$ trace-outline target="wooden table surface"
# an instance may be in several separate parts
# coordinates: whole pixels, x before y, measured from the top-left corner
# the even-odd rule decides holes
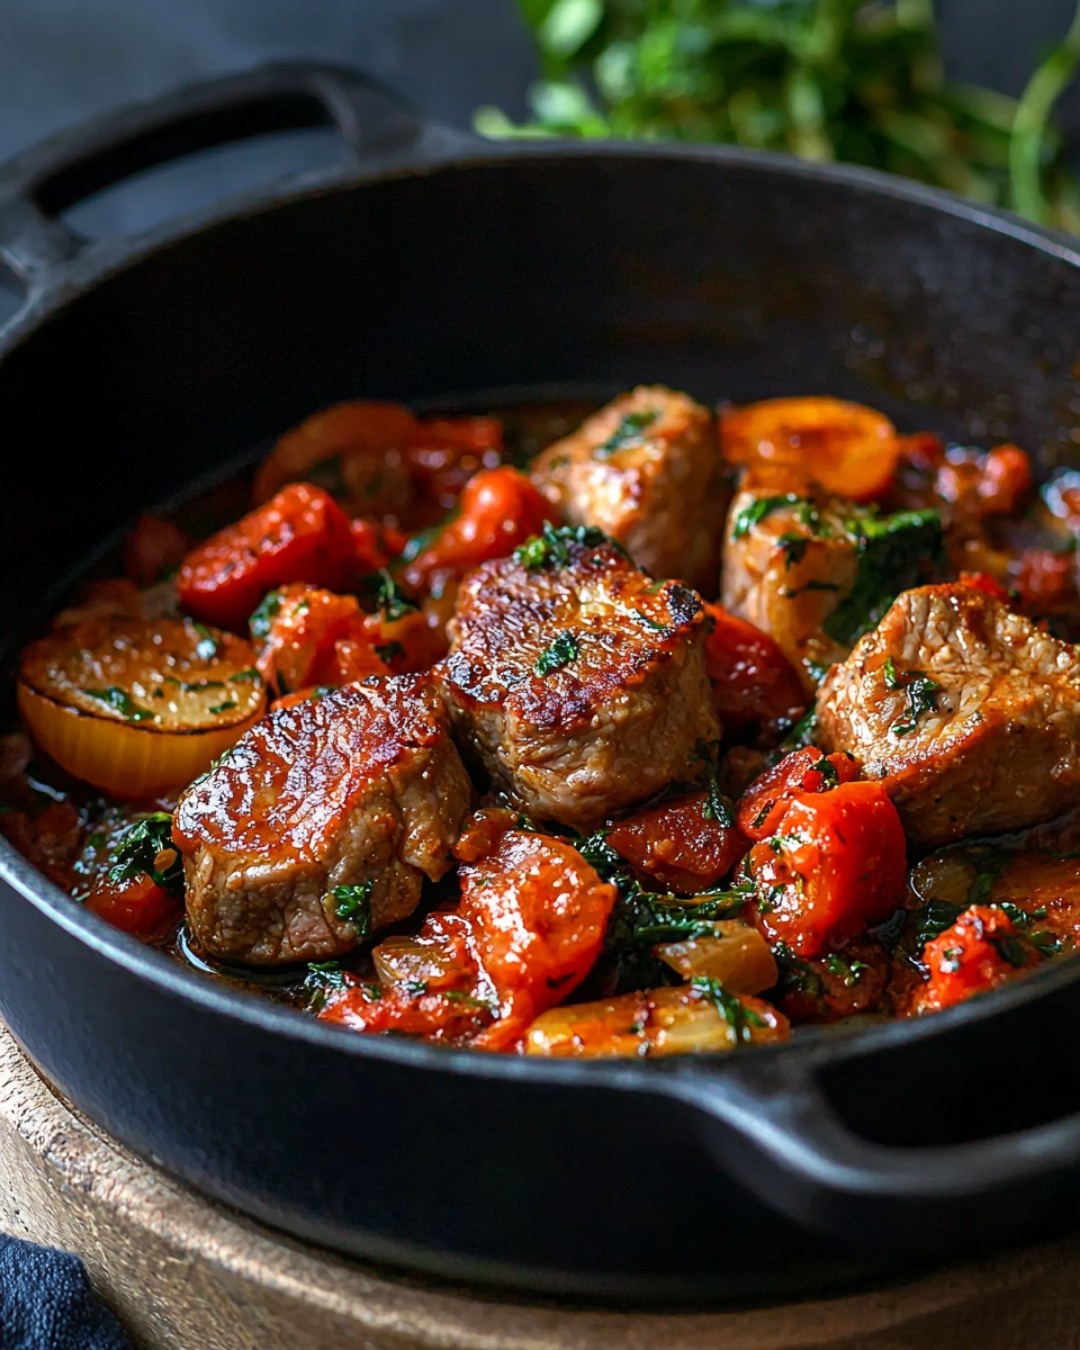
[[[906,1350],[1067,1350],[1080,1344],[1080,1237],[941,1272],[905,1287],[812,1303],[743,1312],[670,1314],[605,1312],[508,1299],[392,1275],[298,1243],[203,1198],[128,1153],[68,1106],[41,1078],[0,1025],[0,1228],[30,1239],[76,1251],[138,1345],[159,1350],[517,1350],[779,1350],[819,1346]]]

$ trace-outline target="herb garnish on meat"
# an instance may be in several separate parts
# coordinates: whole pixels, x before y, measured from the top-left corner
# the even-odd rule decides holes
[[[334,911],[338,919],[352,924],[359,939],[365,939],[371,935],[372,929],[371,897],[374,886],[373,881],[368,880],[357,884],[337,886],[332,893],[335,902]]]

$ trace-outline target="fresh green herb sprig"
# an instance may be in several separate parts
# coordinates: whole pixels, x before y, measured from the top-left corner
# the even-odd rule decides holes
[[[1037,67],[1019,100],[945,78],[932,0],[899,0],[894,5],[860,0],[678,0],[520,0],[522,11],[535,32],[544,78],[530,91],[531,119],[519,126],[497,108],[479,108],[474,121],[480,133],[498,138],[560,136],[727,143],[792,153],[805,159],[866,165],[1014,209],[1039,222],[1080,231],[1080,187],[1066,167],[1063,139],[1053,120],[1054,105],[1080,69],[1080,8],[1068,33]]]
[[[172,817],[168,812],[156,812],[139,820],[124,831],[114,848],[107,878],[113,885],[121,885],[143,875],[149,876],[153,882],[173,898],[180,899],[184,893],[184,879],[181,857],[171,838]],[[159,871],[157,864],[160,858],[166,863]]]
[[[823,630],[838,644],[849,648],[865,633],[875,627],[900,592],[935,579],[944,561],[944,538],[941,518],[936,510],[906,511],[881,517],[871,508],[859,508],[846,523],[847,532],[855,541],[858,554],[858,564],[854,584],[823,622]]]
[[[357,884],[337,886],[333,891],[334,913],[339,920],[350,923],[355,930],[358,938],[362,940],[371,936],[372,928],[372,917],[371,900],[374,884],[370,879]]]
[[[765,1019],[736,996],[729,993],[718,980],[707,977],[694,977],[690,982],[690,987],[701,998],[709,1002],[732,1029],[737,1044],[750,1044],[753,1039],[753,1029],[767,1026]]]
[[[596,527],[556,527],[546,521],[541,534],[532,537],[514,551],[513,558],[528,570],[535,571],[548,567],[561,568],[568,566],[571,560],[571,547],[577,545],[587,549],[608,545],[618,548],[609,537]]]

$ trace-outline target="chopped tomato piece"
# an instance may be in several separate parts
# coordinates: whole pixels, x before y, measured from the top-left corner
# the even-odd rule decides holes
[[[1010,515],[1021,509],[1032,488],[1034,477],[1029,455],[1015,445],[1008,444],[992,448],[986,455],[977,489],[978,496],[986,515]]]
[[[367,518],[359,518],[351,521],[351,530],[355,548],[357,572],[364,575],[381,570],[400,555],[407,541],[407,537],[399,531]]]
[[[124,546],[124,568],[127,576],[138,586],[144,587],[167,578],[179,565],[191,546],[191,539],[171,521],[151,515],[142,515],[127,534]]]
[[[397,960],[397,978],[379,983],[365,983],[349,975],[342,991],[329,997],[319,1019],[341,1024],[353,1030],[373,1034],[393,1032],[453,1043],[468,1042],[493,1022],[497,1009],[477,962],[470,923],[456,913],[429,914],[418,937],[406,939],[410,960]],[[395,940],[389,939],[374,950],[376,966],[382,972],[386,963],[380,961],[380,953]]]
[[[739,829],[749,839],[759,841],[775,834],[790,803],[804,793],[820,793],[858,778],[860,771],[858,761],[844,751],[827,756],[814,746],[789,753],[774,767],[762,774],[750,784],[737,804],[737,818]]]
[[[1008,590],[991,576],[983,572],[962,571],[959,578],[962,583],[968,586],[979,590],[1005,603],[1011,603],[1011,597]]]
[[[754,884],[759,925],[772,941],[782,942],[800,957],[811,957],[829,951],[891,914],[901,902],[906,884],[906,842],[900,819],[882,784],[875,782],[847,782],[821,794],[802,794],[790,802],[779,823],[779,832],[752,847],[746,862],[747,875]]]
[[[709,793],[697,792],[636,813],[619,822],[607,832],[607,842],[639,872],[651,877],[666,887],[683,894],[694,895],[715,887],[728,875],[747,850],[750,844],[737,828],[722,824],[709,813]]]
[[[178,589],[181,606],[199,620],[235,630],[242,629],[266,592],[291,582],[305,582],[334,589],[344,589],[356,574],[355,547],[349,521],[327,491],[302,483],[289,486],[267,503],[195,548],[185,559],[179,573]]]
[[[266,501],[288,483],[309,478],[312,472],[328,462],[351,457],[369,457],[373,461],[405,445],[417,427],[417,420],[410,410],[399,404],[373,401],[352,401],[331,406],[314,414],[280,438],[256,474],[254,486],[255,501]]]
[[[115,927],[143,940],[162,936],[180,916],[181,902],[172,897],[146,873],[121,883],[112,883],[105,877],[99,881],[85,901],[85,907]]]
[[[378,655],[368,627],[369,619],[354,596],[345,596],[303,584],[293,584],[274,592],[252,622],[253,637],[262,641],[257,667],[270,688],[282,695],[310,686],[341,685],[374,674],[388,674],[389,667]]]
[[[706,663],[715,702],[725,734],[739,736],[754,731],[768,739],[776,737],[805,710],[805,698],[800,681],[789,661],[772,637],[715,603],[705,603],[704,607],[710,626],[706,642]]]
[[[523,1026],[564,998],[586,977],[601,952],[606,925],[617,895],[615,886],[604,882],[567,842],[529,832],[508,830],[490,855],[460,868],[462,895],[459,912],[471,925],[478,957],[499,998],[501,1018]]]
[[[454,507],[466,484],[477,472],[496,468],[500,464],[503,448],[503,429],[500,420],[490,417],[432,418],[418,423],[405,449],[405,462],[420,491],[445,512]]]
[[[799,467],[828,491],[859,501],[870,501],[888,489],[900,456],[895,428],[884,415],[865,406],[828,397],[774,398],[727,412],[721,419],[721,445],[725,458],[732,464],[774,463]]]
[[[531,536],[539,533],[545,522],[556,520],[554,508],[525,475],[509,466],[478,472],[466,485],[461,495],[459,515],[443,527],[434,539],[409,564],[405,572],[406,581],[415,586],[431,586],[440,579],[459,577],[482,562],[506,556]]]
[[[606,925],[616,898],[616,888],[604,882],[567,842],[530,832],[484,828],[472,835],[476,852],[487,840],[492,851],[460,868],[462,895],[457,912],[429,914],[405,961],[394,960],[397,977],[375,990],[354,985],[329,1001],[321,1016],[365,1032],[398,1031],[440,1039],[467,1039],[474,1048],[492,1050],[515,1049],[531,1020],[569,994],[585,977],[600,954]],[[378,947],[374,954],[377,968],[387,967]]]
[[[1025,605],[1037,614],[1056,610],[1068,601],[1076,590],[1076,558],[1074,554],[1042,549],[1027,549],[1020,553],[1016,563],[1014,574],[1015,585]]]
[[[364,632],[367,643],[394,673],[399,673],[427,670],[445,655],[449,645],[446,633],[447,612],[439,602],[427,602],[392,619],[382,612],[365,616]]]
[[[915,990],[911,1010],[921,1014],[952,1006],[1018,975],[1038,964],[1041,958],[1035,948],[1018,931],[1004,910],[984,905],[973,905],[964,911],[953,925],[926,944],[922,958],[928,969],[928,982]]]

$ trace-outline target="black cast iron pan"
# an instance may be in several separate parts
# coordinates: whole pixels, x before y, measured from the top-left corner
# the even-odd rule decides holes
[[[468,402],[484,390],[588,389],[604,395],[639,381],[663,380],[709,400],[826,391],[880,405],[903,423],[978,441],[1015,437],[1046,467],[1077,455],[1080,255],[1072,244],[995,212],[877,175],[725,149],[537,144],[506,149],[420,123],[362,80],[339,70],[273,68],[200,87],[49,142],[0,171],[0,254],[28,297],[0,337],[0,453],[9,524],[5,532],[7,646],[15,647],[69,558],[133,513],[333,400],[355,396]],[[1080,960],[933,1018],[845,1035],[809,1033],[786,1047],[716,1061],[576,1064],[477,1056],[344,1032],[209,982],[84,914],[6,846],[0,846],[0,1013],[51,1080],[110,1133],[174,1174],[286,1231],[362,1256],[432,1274],[599,1299],[750,1301],[805,1296],[1041,1233],[1070,1219],[1080,1195]],[[136,171],[200,148],[281,128],[330,123],[341,130],[348,162],[132,239],[80,241],[61,220],[74,202]]]

